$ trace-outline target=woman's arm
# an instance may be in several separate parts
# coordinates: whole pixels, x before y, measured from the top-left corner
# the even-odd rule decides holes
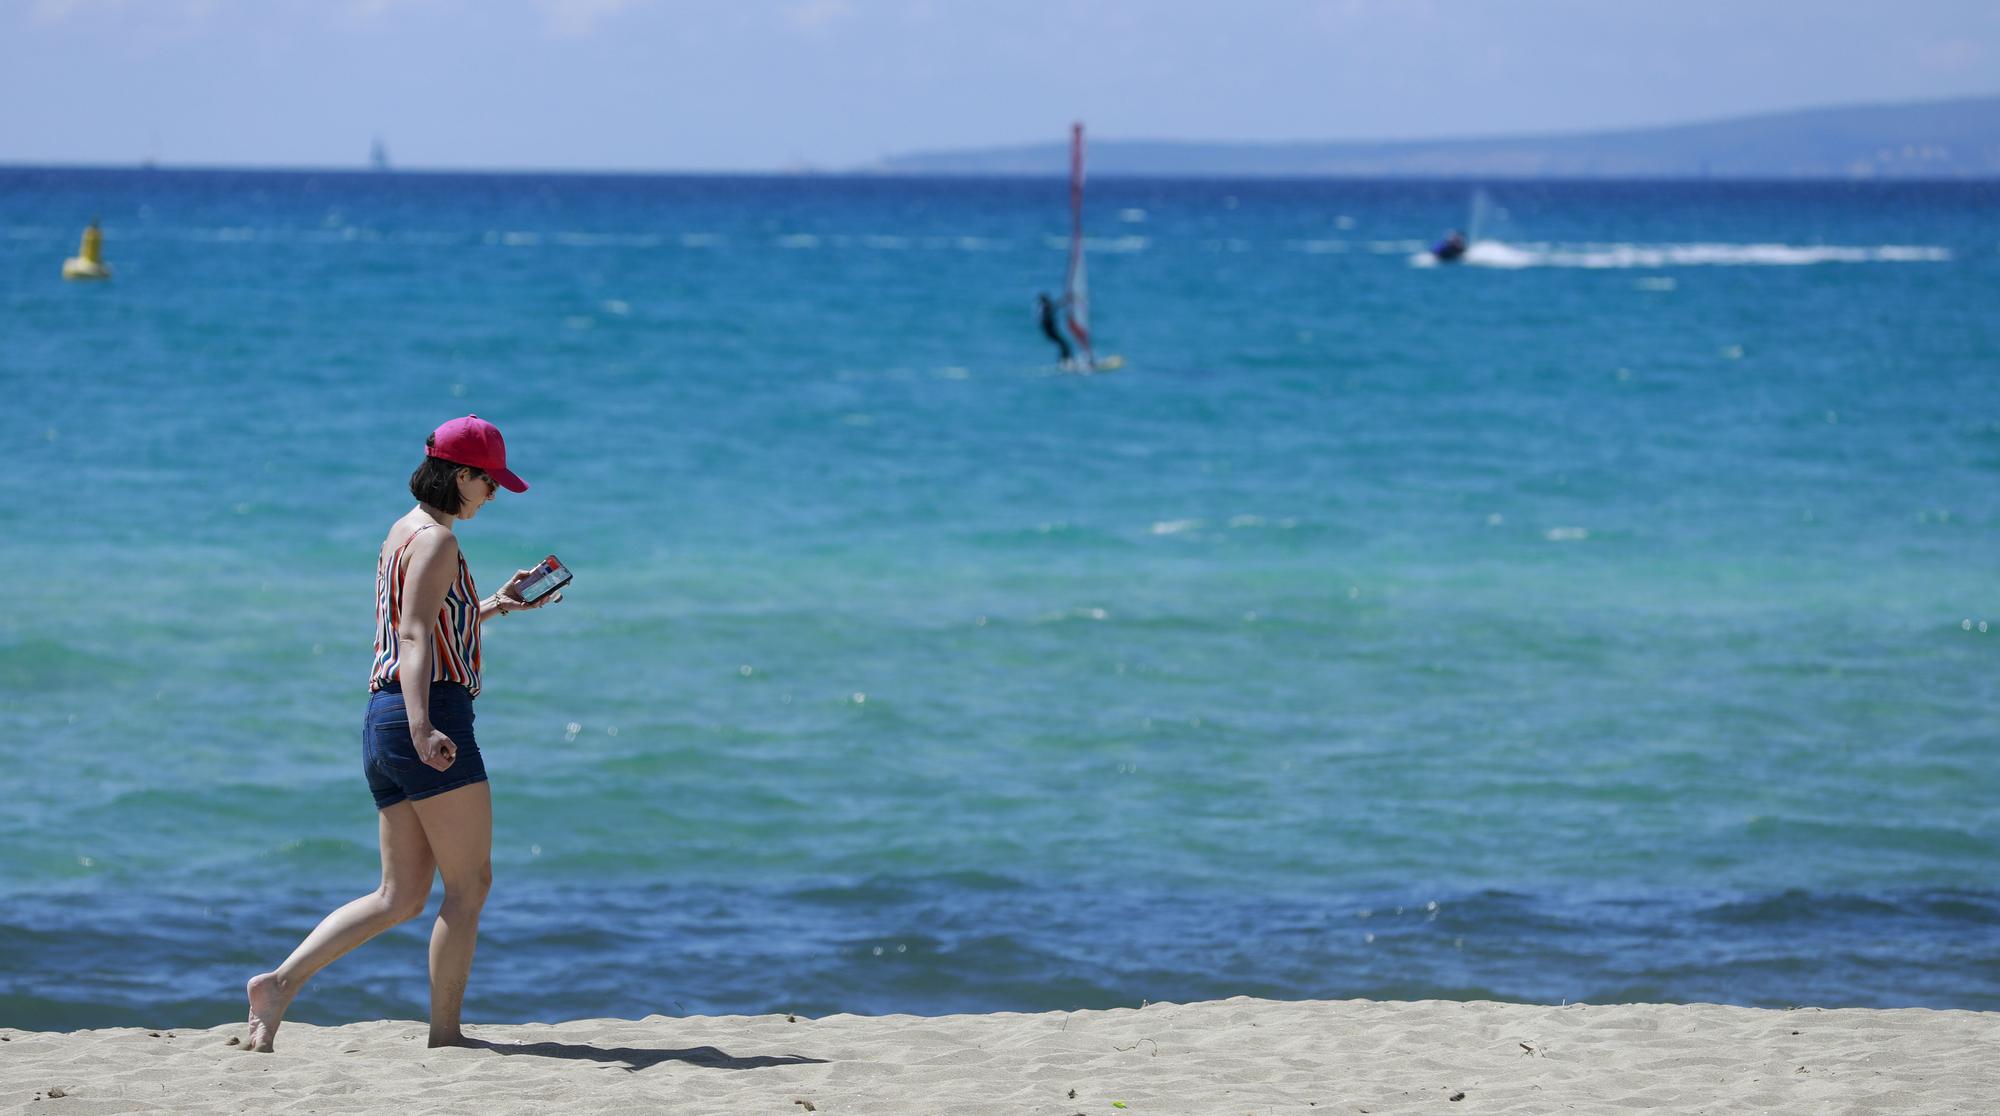
[[[440,771],[448,769],[455,760],[456,744],[432,726],[428,708],[429,688],[433,667],[433,640],[439,614],[458,568],[459,544],[451,531],[424,531],[407,546],[408,566],[404,576],[404,591],[397,633],[399,648],[398,669],[413,744],[420,760]]]

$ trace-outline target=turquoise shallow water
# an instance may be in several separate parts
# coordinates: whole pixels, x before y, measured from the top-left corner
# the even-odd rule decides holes
[[[279,959],[326,909],[374,884],[374,817],[358,768],[375,551],[429,427],[470,409],[501,424],[531,493],[503,498],[461,532],[481,586],[553,549],[578,572],[564,605],[491,628],[479,730],[497,795],[496,885],[467,1012],[474,1021],[684,1012],[1038,1010],[1239,994],[2000,1007],[2000,776],[1995,773],[2000,447],[2000,192],[1990,185],[1555,184],[1499,187],[1470,266],[1419,267],[1421,245],[1467,216],[1468,189],[1443,184],[1096,182],[1089,211],[1099,347],[1128,359],[1115,376],[1061,377],[1032,323],[1032,294],[1061,281],[1064,188],[1049,182],[167,173],[0,170],[0,528],[20,575],[0,644],[0,1025],[197,1024],[234,1016],[242,977]],[[341,960],[297,1006],[311,1022],[423,1012],[422,923]],[[102,214],[113,283],[68,287],[54,276],[89,216]]]

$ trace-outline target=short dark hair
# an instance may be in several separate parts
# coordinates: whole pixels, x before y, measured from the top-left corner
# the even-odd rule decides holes
[[[421,502],[437,508],[449,514],[456,514],[462,505],[457,479],[458,470],[477,468],[441,458],[427,455],[412,474],[409,483],[410,492]],[[436,438],[432,435],[426,439],[427,447],[433,446]]]

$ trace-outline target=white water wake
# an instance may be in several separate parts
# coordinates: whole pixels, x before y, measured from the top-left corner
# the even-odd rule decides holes
[[[1911,245],[1864,246],[1706,243],[1668,244],[1516,244],[1491,240],[1474,241],[1460,261],[1460,265],[1505,269],[1556,267],[1596,269],[1653,268],[1688,266],[1799,266],[1828,263],[1947,262],[1953,258],[1950,250],[1939,246]],[[1411,255],[1412,266],[1437,266],[1438,261],[1426,251]]]

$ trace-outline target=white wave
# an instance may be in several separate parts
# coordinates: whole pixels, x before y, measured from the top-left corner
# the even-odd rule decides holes
[[[251,227],[225,227],[213,229],[190,229],[186,239],[198,243],[240,243],[260,240],[260,231]]]
[[[1081,607],[1066,610],[1047,612],[1037,615],[1033,622],[1037,624],[1057,623],[1077,619],[1097,621],[1104,621],[1110,618],[1108,610],[1098,607]]]
[[[792,234],[779,237],[776,242],[779,247],[789,249],[817,249],[821,243],[820,237],[812,234]]]
[[[923,239],[922,248],[934,250],[948,250],[952,249],[970,252],[1012,250],[1012,243],[1005,240],[963,235],[961,236],[930,236]]]
[[[1952,251],[1941,246],[1913,245],[1846,246],[1769,243],[1566,244],[1530,243],[1516,244],[1482,239],[1471,244],[1460,262],[1464,265],[1503,269],[1546,267],[1594,269],[1651,269],[1687,266],[1801,266],[1828,263],[1915,262],[1950,262]],[[1436,262],[1427,250],[1411,256],[1412,266],[1433,266]]]
[[[463,246],[469,242],[465,234],[460,233],[414,229],[399,231],[392,236],[395,243],[427,248],[446,248]]]
[[[1170,535],[1182,533],[1199,528],[1203,525],[1203,521],[1199,519],[1179,519],[1155,522],[1151,527],[1151,533],[1155,535]]]
[[[662,238],[654,234],[632,234],[577,232],[561,232],[554,235],[553,239],[558,244],[571,247],[599,248],[604,247],[658,247],[662,242]]]
[[[1150,239],[1143,236],[1130,235],[1113,238],[1084,237],[1085,250],[1091,253],[1107,253],[1114,254],[1143,252],[1150,246]],[[1044,238],[1045,245],[1052,249],[1067,251],[1069,246],[1068,238],[1048,236]]]
[[[705,233],[686,233],[679,236],[679,242],[683,247],[694,248],[710,248],[720,246],[723,242],[723,237],[717,234]]]
[[[1147,211],[1142,208],[1128,208],[1120,210],[1119,219],[1126,223],[1142,223],[1146,221],[1148,216]]]

